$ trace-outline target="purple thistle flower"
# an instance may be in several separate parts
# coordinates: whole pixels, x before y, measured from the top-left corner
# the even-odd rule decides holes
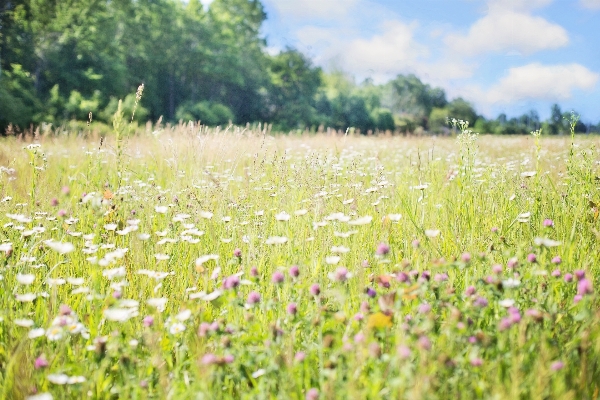
[[[364,268],[368,268],[369,266],[369,261],[367,260],[363,260],[361,264],[362,267]]]
[[[236,248],[233,252],[234,257],[235,257],[239,258],[242,257],[242,250],[238,248]]]
[[[561,264],[562,260],[560,256],[554,256],[556,257],[552,258],[551,262],[554,264]]]
[[[527,258],[528,262],[533,263],[535,263],[537,260],[537,256],[533,253],[529,253],[531,254],[528,254]]]
[[[412,247],[415,248],[419,248],[420,246],[420,241],[416,239],[412,241]]]
[[[234,356],[230,354],[228,354],[223,357],[223,362],[227,364],[229,364],[233,363],[234,359]]]
[[[122,297],[122,293],[118,290],[113,292],[112,297],[118,300],[119,299]]]
[[[315,283],[316,284],[311,285],[309,292],[314,296],[319,296],[321,291],[320,289],[320,285]]]
[[[510,318],[504,318],[500,321],[499,326],[499,330],[502,331],[509,329],[512,325]]]
[[[583,296],[579,294],[577,294],[576,296],[575,294],[573,301],[575,304],[579,302],[583,299]]]
[[[378,245],[376,250],[376,254],[380,256],[384,256],[388,254],[390,251],[390,247],[386,244],[382,242]]]
[[[552,271],[551,275],[554,277],[559,277],[561,276],[561,272],[560,269],[556,269]]]
[[[358,321],[362,321],[364,318],[364,314],[359,312],[360,313],[355,314],[353,318],[354,320]]]
[[[581,270],[576,270],[575,272],[574,270],[574,275],[578,281],[580,281],[585,278],[585,271]]]
[[[555,361],[550,365],[550,369],[553,371],[557,371],[563,368],[564,367],[564,363],[561,361]]]
[[[553,220],[549,219],[545,219],[543,222],[543,226],[546,227],[553,227],[554,225],[554,224]]]
[[[375,297],[377,293],[376,292],[373,288],[369,287],[366,289],[366,293],[368,297],[373,298]]]
[[[431,275],[429,271],[423,271],[421,275],[421,279],[428,281],[431,279]]]
[[[154,323],[154,317],[152,316],[145,316],[142,322],[144,327],[151,327]]]
[[[431,348],[431,342],[427,336],[420,336],[418,340],[418,344],[421,349],[426,350],[430,350]]]
[[[512,312],[509,314],[509,318],[512,324],[516,324],[520,322],[521,320],[521,315],[518,311],[516,312]]]
[[[536,309],[528,309],[525,314],[529,317],[534,318],[532,319],[537,320],[539,321],[543,320],[543,316],[542,312]]]
[[[370,311],[370,306],[368,302],[367,301],[363,301],[360,306],[360,311],[364,314],[368,314]]]
[[[565,282],[569,283],[572,282],[573,278],[573,275],[569,273],[566,273],[563,278]]]
[[[296,362],[300,362],[304,361],[304,360],[306,356],[304,352],[300,351],[299,351],[295,354],[294,359]]]
[[[258,270],[256,266],[253,266],[250,271],[250,275],[253,277],[258,277],[259,273],[258,275]]]
[[[471,296],[476,293],[476,289],[475,287],[471,285],[472,286],[468,286],[465,290],[465,295],[467,296]]]
[[[34,367],[35,369],[39,369],[47,367],[49,364],[45,356],[44,355],[40,355],[42,356],[37,357],[34,362]]]
[[[51,206],[54,206],[55,207],[59,205],[59,203],[58,199],[54,198],[52,199],[51,200]]]
[[[292,278],[296,278],[299,276],[300,272],[299,267],[295,265],[292,265],[289,270],[289,274]]]
[[[421,303],[418,308],[418,312],[422,314],[426,314],[430,312],[432,307],[427,303]]]
[[[292,302],[293,303],[289,303],[286,310],[287,310],[287,313],[291,315],[295,315],[297,312],[297,304]]]
[[[507,267],[510,269],[513,269],[517,267],[518,265],[518,259],[516,257],[512,257],[514,258],[509,259],[507,263]]]
[[[318,400],[319,396],[319,392],[316,388],[312,388],[308,390],[306,394],[306,400]]]
[[[503,268],[502,265],[498,264],[496,264],[492,266],[492,270],[494,273],[499,275],[500,274],[503,272]]]
[[[593,289],[591,281],[585,278],[583,278],[578,282],[577,289],[577,293],[582,296],[587,294],[591,294],[593,293]]]
[[[72,311],[72,310],[68,305],[62,304],[61,304],[59,308],[59,314],[63,316],[71,315]]]
[[[247,303],[250,305],[253,305],[258,303],[261,301],[261,297],[259,293],[255,291],[251,291],[253,292],[250,292],[247,299]]]
[[[477,342],[477,338],[475,336],[471,336],[468,338],[468,342],[472,344],[478,343]]]
[[[481,358],[475,357],[470,360],[470,364],[475,367],[478,367],[482,365],[483,364],[483,360]]]
[[[231,275],[224,280],[223,285],[224,289],[228,290],[233,289],[239,286],[240,282],[240,278],[236,275]]]
[[[466,252],[464,252],[461,256],[461,258],[462,262],[467,263],[469,263],[470,262],[472,258],[470,253]]]
[[[276,284],[280,284],[284,282],[285,277],[283,273],[280,271],[275,271],[272,276],[272,282]]]
[[[408,275],[404,272],[399,272],[396,276],[396,280],[400,282],[408,282],[410,279]]]
[[[448,280],[448,275],[445,273],[439,273],[434,276],[434,281],[439,282],[443,282]]]
[[[480,308],[484,308],[488,306],[489,302],[488,301],[485,297],[479,296],[478,296],[474,302],[473,304],[478,307]]]
[[[61,190],[64,195],[68,195],[70,192],[70,188],[68,186],[64,186]]]
[[[203,337],[205,337],[210,330],[211,332],[211,326],[210,324],[206,322],[202,322],[199,327],[198,332],[198,336]]]
[[[361,331],[354,336],[354,342],[358,344],[363,342],[365,338],[364,334]]]
[[[334,276],[336,281],[341,282],[343,282],[347,280],[348,278],[348,270],[344,267],[338,267],[335,272]]]
[[[497,233],[499,229],[498,227],[492,227],[491,230],[492,233]]]
[[[405,345],[400,345],[399,347],[398,345],[397,352],[398,356],[402,359],[406,359],[410,357],[411,355],[411,351],[409,347]]]
[[[201,360],[201,363],[205,365],[211,365],[217,363],[218,359],[217,358],[214,354],[210,353],[208,353],[203,356]]]

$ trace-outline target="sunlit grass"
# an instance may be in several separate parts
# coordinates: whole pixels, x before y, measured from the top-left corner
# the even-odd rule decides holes
[[[483,136],[478,139],[328,136],[276,136],[257,129],[212,130],[182,125],[173,128],[151,127],[116,144],[89,132],[86,137],[46,135],[32,141],[5,137],[0,148],[0,398],[22,398],[36,393],[61,398],[311,398],[596,398],[599,392],[600,320],[597,295],[600,228],[598,218],[598,138],[566,138],[504,138]]]

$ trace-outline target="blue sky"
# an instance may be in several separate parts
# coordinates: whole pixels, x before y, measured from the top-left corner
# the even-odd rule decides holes
[[[263,29],[270,51],[275,52],[290,45],[310,56],[316,64],[326,69],[337,68],[352,74],[359,81],[369,76],[377,82],[384,82],[400,74],[413,73],[427,83],[444,88],[449,98],[461,96],[474,104],[479,112],[488,117],[495,117],[502,112],[515,117],[536,108],[542,118],[548,117],[551,104],[558,102],[565,111],[574,110],[581,114],[584,122],[600,123],[600,0],[262,0],[268,17]]]

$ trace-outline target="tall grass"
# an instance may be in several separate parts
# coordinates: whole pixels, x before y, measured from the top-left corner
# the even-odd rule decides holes
[[[0,398],[22,398],[36,393],[61,398],[183,398],[499,398],[598,398],[600,375],[600,315],[598,311],[599,208],[597,138],[478,137],[456,139],[336,136],[274,136],[264,129],[236,128],[217,130],[192,125],[154,126],[128,134],[126,145],[110,135],[103,143],[93,130],[85,137],[42,134],[33,148],[26,139],[4,138],[0,150],[0,239]],[[37,168],[43,152],[44,168]]]

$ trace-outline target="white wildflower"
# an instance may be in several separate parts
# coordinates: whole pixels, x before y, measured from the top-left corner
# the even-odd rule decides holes
[[[277,236],[273,236],[271,237],[270,237],[264,242],[269,245],[283,244],[287,242],[289,238]]]
[[[362,225],[366,225],[371,223],[372,219],[372,217],[370,216],[365,216],[348,222],[350,226],[351,225],[355,226]]]
[[[53,250],[56,251],[61,254],[66,254],[72,252],[75,248],[75,247],[72,243],[66,242],[59,242],[51,240],[47,240],[43,242]]]
[[[112,307],[104,310],[104,317],[109,321],[120,322],[124,322],[137,315],[137,310],[129,308],[120,308]]]
[[[159,312],[163,312],[165,310],[168,299],[166,298],[151,298],[147,300],[147,304],[151,306],[156,308]]]
[[[211,212],[205,211],[201,211],[198,213],[201,218],[207,219],[211,219],[213,217],[213,213]]]
[[[33,293],[28,293],[24,294],[19,294],[15,295],[16,300],[20,302],[30,302],[34,301],[37,297],[37,295]]]
[[[512,299],[503,299],[498,302],[499,305],[506,308],[512,307],[515,303],[516,302]]]
[[[34,321],[30,319],[15,319],[14,321],[15,325],[23,327],[30,327],[34,325]]]
[[[431,230],[425,230],[425,235],[428,237],[433,238],[439,236],[441,232],[439,231],[441,230],[433,230],[429,229]]]
[[[333,265],[338,264],[341,259],[341,257],[339,256],[328,256],[325,258],[325,262],[328,264]]]
[[[169,331],[173,335],[181,333],[184,331],[185,331],[186,327],[183,323],[175,323],[170,326]]]
[[[61,385],[63,385],[67,383],[69,379],[68,375],[62,374],[51,374],[47,376],[48,381],[54,384]]]
[[[504,288],[511,289],[518,287],[521,283],[520,280],[518,280],[513,278],[509,278],[507,279],[502,281],[502,285]]]
[[[283,211],[275,215],[275,219],[278,221],[289,221],[291,217],[287,212]]]
[[[16,279],[19,284],[24,285],[30,285],[34,282],[35,278],[35,275],[31,274],[21,274],[19,273],[16,275]]]
[[[34,339],[45,335],[46,331],[44,328],[34,328],[29,331],[28,336],[29,339]]]

